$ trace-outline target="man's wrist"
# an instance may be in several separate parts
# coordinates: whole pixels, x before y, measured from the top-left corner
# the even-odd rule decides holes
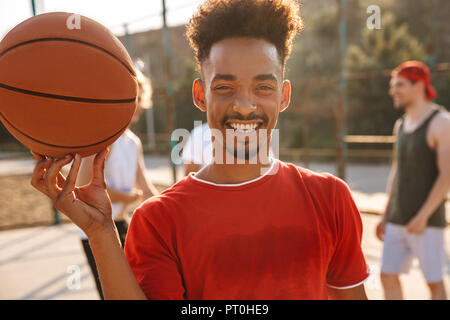
[[[430,214],[428,214],[423,211],[419,210],[417,214],[416,215],[417,218],[428,221],[429,217],[430,219]]]
[[[111,222],[104,226],[95,230],[95,232],[90,232],[92,233],[87,234],[89,242],[91,246],[95,244],[100,244],[109,242],[119,240],[118,234],[115,225],[113,221],[111,219]]]

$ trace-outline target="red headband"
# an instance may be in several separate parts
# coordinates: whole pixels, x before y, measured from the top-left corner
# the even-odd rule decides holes
[[[432,100],[436,98],[437,94],[435,90],[431,85],[430,72],[429,68],[424,64],[418,61],[406,61],[395,68],[391,75],[393,77],[403,77],[413,81],[420,81],[424,83],[426,88],[426,95],[428,100]]]

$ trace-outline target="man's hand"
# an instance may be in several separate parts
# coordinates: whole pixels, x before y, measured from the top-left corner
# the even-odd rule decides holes
[[[386,222],[383,218],[378,224],[376,228],[376,234],[377,238],[381,241],[384,241],[384,238],[386,226]]]
[[[427,220],[429,219],[424,218],[420,215],[416,215],[406,226],[407,232],[417,234],[421,234],[424,232],[427,225]]]
[[[46,195],[52,200],[55,207],[66,215],[88,235],[90,245],[96,262],[103,291],[106,299],[147,299],[139,285],[128,263],[117,235],[111,212],[111,202],[106,187],[104,176],[104,168],[107,149],[103,151],[96,155],[93,164],[93,174],[90,184],[80,187],[76,187],[76,180],[81,162],[81,155],[68,156],[59,160],[47,159],[43,156],[33,153],[37,161],[32,177],[31,184],[38,190]],[[62,175],[60,171],[63,166],[68,164],[74,160],[67,178]]]
[[[37,161],[33,174],[31,182],[32,186],[49,197],[52,201],[55,208],[66,215],[90,237],[101,232],[114,230],[114,225],[111,214],[111,202],[106,189],[106,185],[104,177],[104,167],[107,150],[104,150],[95,156],[93,167],[93,176],[90,184],[80,187],[75,187],[76,180],[81,161],[80,155],[70,156],[60,159],[51,159],[32,152],[33,155]],[[68,164],[74,160],[67,178],[62,175],[61,170],[63,166]]]

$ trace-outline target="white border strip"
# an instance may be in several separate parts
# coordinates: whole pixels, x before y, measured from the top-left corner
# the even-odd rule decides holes
[[[369,275],[362,281],[356,284],[348,286],[342,287],[338,287],[327,284],[328,287],[341,290],[350,289],[359,286],[364,283],[369,279],[372,274],[372,268],[369,264]]]
[[[272,158],[269,159],[272,163],[270,167],[267,171],[267,172],[260,176],[254,179],[240,183],[236,184],[218,184],[208,181],[200,179],[196,177],[194,172],[190,173],[190,177],[199,182],[215,186],[224,187],[234,187],[246,185],[252,183],[261,179],[267,175],[271,172],[274,166],[276,161]]]

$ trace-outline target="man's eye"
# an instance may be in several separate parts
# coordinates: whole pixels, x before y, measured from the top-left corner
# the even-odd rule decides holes
[[[229,86],[221,85],[223,86],[218,86],[214,88],[214,90],[219,91],[225,91],[233,89]]]
[[[258,90],[269,91],[273,91],[274,89],[273,87],[265,85],[264,85],[257,87]]]

